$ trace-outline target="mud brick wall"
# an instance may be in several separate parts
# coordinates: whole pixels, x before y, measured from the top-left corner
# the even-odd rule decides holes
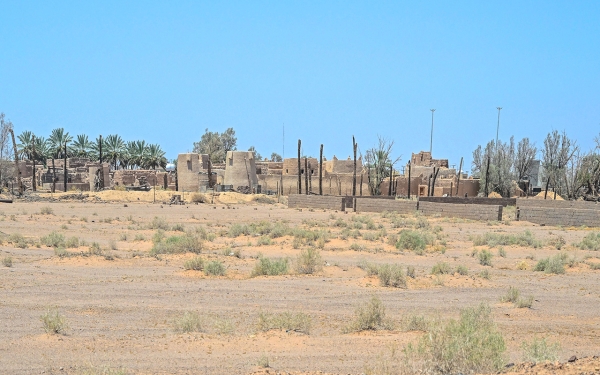
[[[584,209],[562,208],[530,207],[521,207],[518,213],[520,221],[528,221],[534,223],[543,225],[566,226],[580,226],[584,225],[590,227],[600,227],[600,210],[596,209]]]
[[[457,204],[428,202],[420,201],[417,209],[426,215],[433,215],[438,214],[443,217],[455,217],[474,220],[482,220],[486,221],[491,220],[502,220],[502,205],[493,205]]]
[[[545,199],[531,198],[518,198],[516,203],[518,208],[531,207],[555,208],[578,209],[583,209],[600,210],[600,205],[599,203],[583,201],[573,201]],[[550,191],[548,194],[548,198],[552,197]]]
[[[451,204],[466,204],[489,205],[502,205],[503,207],[510,206],[515,206],[517,199],[515,198],[496,198],[474,197],[470,198],[458,197],[419,197],[419,201],[422,202],[448,203]]]
[[[344,211],[344,205],[343,203],[344,197],[336,196],[321,196],[313,195],[291,194],[288,198],[288,208],[315,208],[322,209],[339,210]]]
[[[403,214],[414,213],[417,209],[417,202],[409,200],[380,199],[372,198],[360,198],[358,197],[354,199],[354,212],[385,212],[383,211],[397,212]]]

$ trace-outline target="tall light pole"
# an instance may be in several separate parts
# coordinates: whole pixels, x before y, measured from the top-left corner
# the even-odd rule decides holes
[[[432,121],[431,128],[430,145],[430,155],[432,152],[432,147],[433,131],[434,119],[434,115],[435,109],[430,109],[430,110],[432,113]]]
[[[502,108],[503,107],[497,107],[498,113],[497,131],[496,140],[496,149],[497,151],[498,143],[499,127],[500,116],[500,112]]]

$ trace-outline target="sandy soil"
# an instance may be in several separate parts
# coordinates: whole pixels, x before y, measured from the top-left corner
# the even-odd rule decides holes
[[[519,364],[506,370],[516,373],[599,373],[600,342],[600,271],[591,269],[585,262],[600,262],[600,254],[574,247],[591,229],[543,227],[521,222],[489,223],[437,218],[425,219],[432,229],[439,226],[438,243],[421,256],[409,251],[399,252],[385,240],[401,231],[380,214],[361,214],[372,218],[376,229],[361,228],[359,238],[339,238],[343,228],[335,225],[338,218],[353,226],[358,214],[329,211],[288,209],[280,204],[257,203],[254,198],[232,193],[216,197],[215,204],[194,204],[171,206],[161,203],[152,204],[152,193],[105,191],[80,200],[49,202],[18,202],[0,205],[1,258],[12,257],[12,267],[0,267],[0,372],[11,374],[82,374],[109,368],[137,374],[233,374],[302,373],[361,374],[391,347],[401,347],[417,340],[423,332],[404,332],[401,321],[414,313],[428,317],[456,318],[462,308],[487,301],[508,345],[508,360]],[[276,238],[267,245],[258,245],[259,236],[227,237],[227,231],[232,223],[254,223],[262,220],[287,223],[291,227],[329,230],[331,238],[321,251],[323,270],[314,275],[250,276],[258,255],[295,259],[299,252],[291,236]],[[578,261],[561,276],[532,271],[537,260],[560,253],[549,244],[537,249],[505,245],[506,257],[494,255],[492,267],[481,266],[472,253],[474,247],[470,236],[491,232],[518,234],[528,230],[541,240],[562,237],[566,243],[562,251]],[[216,239],[204,242],[203,259],[222,261],[227,268],[225,276],[206,276],[203,272],[185,270],[182,264],[196,254],[149,255],[156,230],[147,228],[154,217],[162,218],[171,226],[179,224],[190,232],[202,227]],[[397,323],[395,330],[345,334],[341,332],[353,318],[355,307],[376,295],[384,302],[388,317]],[[589,357],[569,364],[536,365],[522,364],[521,343],[537,336],[560,343],[559,358],[563,363],[572,356]],[[302,312],[313,318],[310,334],[281,330],[261,331],[256,327],[260,313],[285,311]],[[415,266],[415,279],[409,278],[406,289],[379,286],[379,280],[358,267],[361,261]],[[58,258],[53,248],[38,244],[40,238],[54,231],[87,242],[78,248],[68,250],[72,256]],[[49,308],[57,308],[69,323],[66,335],[46,335],[40,317]],[[202,332],[175,333],[173,323],[188,311],[198,312],[206,325]],[[499,301],[511,285],[535,299],[532,308],[520,308]],[[468,267],[468,275],[430,276],[432,266],[439,262]],[[8,241],[18,233],[30,243],[22,248]],[[93,241],[103,249],[102,255],[86,255]],[[383,231],[387,233],[382,239],[367,241],[364,235]],[[167,202],[172,193],[157,191],[157,202]],[[241,251],[241,258],[223,255],[225,249]],[[263,369],[256,365],[267,357],[271,368]],[[491,273],[489,281],[479,275],[484,269]],[[418,218],[406,217],[408,227]],[[166,235],[181,235],[179,231],[167,231]]]

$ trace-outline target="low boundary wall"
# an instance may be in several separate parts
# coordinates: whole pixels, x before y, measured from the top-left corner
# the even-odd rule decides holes
[[[474,220],[481,220],[486,221],[491,220],[498,221],[502,220],[502,216],[503,206],[499,205],[493,205],[458,204],[426,202],[420,201],[417,209],[426,215],[433,215],[438,214],[443,217],[455,217]]]
[[[496,198],[474,197],[467,198],[461,197],[419,197],[419,202],[445,203],[450,204],[462,204],[485,205],[500,205],[504,207],[509,206],[514,206],[518,203],[516,198]]]
[[[519,221],[527,221],[541,225],[566,226],[580,226],[584,225],[590,227],[600,227],[600,209],[594,209],[561,208],[533,207],[523,207],[518,210]],[[585,204],[590,202],[581,202]]]
[[[532,198],[518,198],[516,203],[518,208],[533,207],[549,208],[564,209],[575,209],[596,210],[600,210],[600,203],[591,202],[585,201],[575,201],[559,200]]]
[[[288,196],[288,208],[312,208],[325,209],[345,211],[344,201],[344,197],[340,196],[328,196],[310,195],[296,194],[292,194]]]
[[[405,200],[384,199],[362,198],[356,197],[354,200],[354,212],[378,212],[391,211],[403,214],[414,213],[417,209],[417,201]]]

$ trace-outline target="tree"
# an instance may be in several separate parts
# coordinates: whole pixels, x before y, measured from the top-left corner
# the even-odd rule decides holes
[[[122,161],[126,155],[125,154],[125,144],[122,138],[119,135],[114,134],[107,136],[104,147],[103,145],[103,156],[108,162],[112,163],[114,169],[116,170],[118,166]]]
[[[224,162],[228,151],[236,150],[237,139],[235,136],[235,132],[232,128],[228,128],[226,131],[220,134],[217,132],[211,132],[207,129],[206,129],[199,142],[194,142],[193,152],[201,154],[208,154],[212,163],[220,163]]]
[[[555,194],[562,187],[569,188],[564,184],[566,177],[566,168],[568,164],[579,149],[575,141],[570,139],[565,132],[561,133],[555,130],[548,134],[544,141],[543,160],[544,176],[546,181],[545,194],[545,199],[551,182],[552,182]]]
[[[9,176],[14,176],[14,163],[10,161],[13,157],[13,148],[11,142],[10,130],[14,127],[10,120],[5,120],[5,113],[0,113],[0,182],[3,185],[12,178]]]
[[[277,153],[273,152],[270,158],[271,162],[282,162],[283,160],[281,156]]]
[[[480,193],[487,194],[494,191],[504,197],[510,197],[513,192],[513,168],[515,157],[514,137],[511,137],[509,143],[490,141],[483,150],[480,144],[473,152],[472,170],[474,174],[479,174],[480,180]]]
[[[516,174],[517,181],[520,181],[526,178],[531,178],[531,170],[532,166],[537,154],[537,148],[534,143],[530,143],[529,138],[524,138],[517,144],[517,150],[515,155],[514,166]]]
[[[30,160],[34,159],[33,158],[34,142],[34,134],[30,131],[24,131],[16,137],[20,142],[17,146],[18,153],[20,158],[22,159],[26,158]]]
[[[144,168],[151,169],[155,169],[158,167],[165,168],[167,164],[167,160],[165,156],[165,153],[157,143],[148,145],[142,165]]]
[[[90,157],[93,147],[92,143],[89,140],[88,136],[84,134],[79,134],[81,135],[77,135],[75,139],[71,145],[71,151],[72,155],[79,157],[86,158]]]
[[[254,146],[251,146],[248,150],[249,152],[253,152],[254,153],[254,157],[255,161],[262,161],[263,159],[261,155],[256,150]]]
[[[365,157],[366,167],[368,168],[369,178],[369,186],[371,195],[381,195],[380,185],[385,178],[390,177],[390,168],[401,159],[399,157],[393,160],[391,158],[394,142],[378,136],[378,145],[368,150],[367,151]]]
[[[64,128],[57,128],[52,130],[51,134],[48,140],[50,151],[53,159],[60,158],[64,158],[65,154],[68,158],[69,154],[68,146],[64,146],[73,140],[69,133],[64,131]]]

